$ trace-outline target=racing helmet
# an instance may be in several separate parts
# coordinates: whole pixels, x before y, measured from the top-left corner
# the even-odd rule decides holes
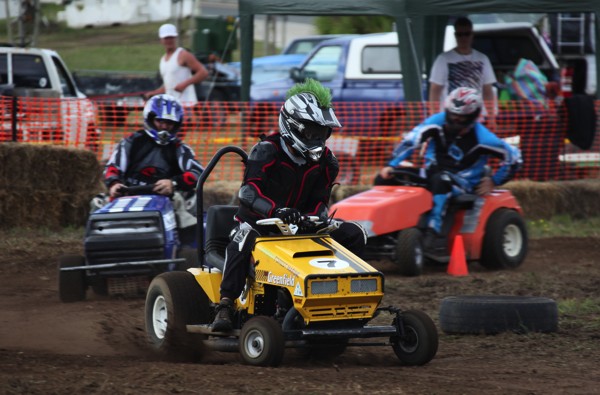
[[[170,95],[164,94],[160,94],[152,97],[146,102],[143,112],[144,124],[144,131],[158,144],[165,145],[175,140],[177,133],[181,127],[184,113],[182,105],[177,99]],[[163,130],[157,130],[154,121],[156,119],[165,120],[174,122],[174,126],[171,131]]]
[[[286,142],[306,160],[314,161],[318,161],[323,154],[326,140],[330,137],[333,127],[341,127],[332,107],[321,106],[315,95],[309,92],[302,92],[291,96],[286,100],[281,108],[279,118],[279,124],[281,135]]]
[[[464,87],[459,87],[450,92],[445,101],[446,123],[446,129],[452,134],[457,134],[462,130],[471,128],[480,115],[483,104],[482,97],[476,89]]]

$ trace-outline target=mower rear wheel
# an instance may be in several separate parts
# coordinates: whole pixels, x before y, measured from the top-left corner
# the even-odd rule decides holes
[[[67,303],[81,301],[85,299],[87,287],[85,281],[85,270],[80,270],[64,271],[60,269],[81,266],[85,266],[85,259],[83,256],[75,255],[66,255],[59,258],[59,294],[61,301]]]
[[[417,366],[426,364],[436,355],[438,347],[438,336],[436,327],[432,319],[425,313],[419,310],[410,310],[402,313],[402,323],[404,330],[403,336],[392,336],[390,339],[394,352],[403,365]]]
[[[179,263],[176,270],[184,271],[190,268],[195,267],[199,267],[198,253],[197,249],[187,247],[183,247],[178,253],[178,258],[184,258],[186,262]]]
[[[187,362],[202,359],[204,349],[202,341],[206,337],[203,335],[187,333],[186,324],[210,324],[210,307],[208,297],[191,273],[183,271],[164,272],[154,278],[148,289],[145,305],[145,326],[147,337],[153,349],[159,354],[170,360]]]
[[[399,273],[406,276],[417,276],[423,273],[424,259],[421,230],[414,228],[409,228],[399,232],[397,239],[395,261],[397,265]]]
[[[527,253],[528,246],[527,231],[524,221],[520,214],[513,210],[503,208],[495,211],[490,217],[487,222],[483,244],[480,264],[484,267],[491,269],[515,268],[521,265],[524,260]]]
[[[239,350],[243,360],[247,364],[255,366],[278,366],[281,362],[283,358],[285,349],[285,338],[280,324],[272,318],[263,316],[255,316],[246,322],[242,327],[239,342]]]

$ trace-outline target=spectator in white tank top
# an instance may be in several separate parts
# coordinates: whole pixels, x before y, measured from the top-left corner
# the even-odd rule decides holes
[[[176,98],[185,106],[193,105],[197,103],[197,98],[194,85],[204,80],[208,77],[208,72],[204,66],[199,62],[193,54],[183,48],[177,46],[177,41],[178,33],[176,27],[171,24],[163,24],[159,29],[158,35],[165,49],[165,53],[161,58],[159,65],[163,84],[158,88],[145,94],[143,98],[147,99],[155,95],[166,93]]]

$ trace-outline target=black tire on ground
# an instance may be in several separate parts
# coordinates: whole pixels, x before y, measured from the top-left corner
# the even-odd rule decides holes
[[[491,269],[515,268],[522,264],[526,256],[528,248],[528,239],[526,227],[523,219],[520,214],[513,210],[503,208],[495,211],[487,221],[483,244],[480,264],[484,267]]]
[[[453,334],[496,334],[502,332],[514,332],[518,333],[537,332],[556,332],[558,328],[558,311],[556,302],[550,298],[527,296],[453,296],[444,298],[441,304],[439,316],[441,329],[446,333]]]
[[[176,270],[184,271],[190,268],[195,267],[199,267],[198,251],[194,248],[185,247],[178,251],[178,258],[184,258],[186,262],[179,263]]]
[[[154,278],[148,289],[145,305],[145,325],[147,337],[152,348],[160,355],[172,361],[197,361],[201,359],[205,349],[202,341],[206,337],[203,335],[187,333],[186,324],[209,324],[211,318],[209,300],[206,294],[197,282],[191,273],[183,271],[174,271],[161,274]]]
[[[92,289],[95,295],[105,296],[108,295],[108,288],[107,279],[105,278],[101,278],[96,280],[97,282],[91,286]]]
[[[405,276],[417,276],[422,274],[424,265],[424,257],[422,243],[422,235],[420,230],[416,228],[409,228],[399,232],[397,239],[395,261],[399,273]]]
[[[75,255],[67,255],[59,257],[59,295],[61,301],[67,303],[81,301],[85,299],[87,286],[85,280],[85,270],[62,271],[61,268],[67,268],[81,266],[85,266],[85,259],[83,256]]]
[[[239,350],[245,364],[256,366],[278,366],[281,362],[283,358],[285,349],[285,338],[280,324],[272,318],[264,316],[255,316],[246,322],[242,327],[239,342]]]
[[[403,365],[416,366],[423,365],[429,362],[436,355],[438,347],[438,336],[436,327],[432,319],[425,313],[419,310],[410,310],[402,313],[402,318],[404,329],[404,337],[394,336],[390,338],[394,352]]]

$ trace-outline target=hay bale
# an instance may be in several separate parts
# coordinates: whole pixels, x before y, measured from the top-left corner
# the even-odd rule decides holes
[[[523,209],[525,217],[529,219],[535,219],[542,218],[546,219],[550,218],[557,213],[564,204],[563,188],[558,183],[552,182],[540,182],[525,180],[510,182],[501,187],[511,191],[515,196]]]
[[[53,228],[84,225],[89,214],[89,203],[93,196],[106,190],[101,180],[102,169],[94,154],[88,151],[52,146],[45,146],[15,143],[2,143],[0,147],[0,227],[42,227]],[[524,180],[511,182],[502,187],[512,191],[523,208],[526,218],[531,219],[549,219],[557,215],[568,215],[574,218],[584,218],[592,216],[600,216],[600,180],[589,180],[542,182]],[[210,181],[204,185],[204,209],[216,204],[237,205],[240,182]],[[332,191],[331,204],[368,189],[369,186],[337,186]]]
[[[203,201],[204,210],[213,205],[235,205],[239,204],[238,195],[238,191],[241,183],[237,182],[215,181],[217,182],[209,182],[205,185]]]
[[[100,182],[101,168],[94,154],[89,151],[46,145],[38,145],[14,143],[0,144],[1,171],[0,176],[0,227],[42,227],[55,228],[67,226],[80,226],[85,224],[91,198],[102,190]]]

